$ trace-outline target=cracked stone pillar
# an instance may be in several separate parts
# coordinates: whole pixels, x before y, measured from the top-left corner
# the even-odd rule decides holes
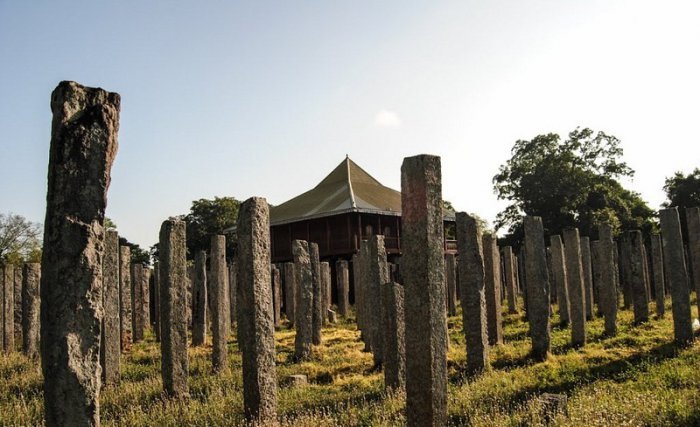
[[[459,277],[461,292],[462,313],[467,354],[466,369],[469,373],[476,373],[484,371],[489,365],[489,350],[487,324],[485,289],[485,273],[482,244],[482,232],[475,218],[463,212],[457,212],[456,217],[456,233],[459,256]]]
[[[129,246],[120,246],[119,263],[120,311],[120,332],[121,348],[122,352],[126,352],[131,348],[132,340],[132,326],[133,320],[132,316],[131,277],[130,267],[131,263],[131,254]]]
[[[692,268],[692,279],[694,283],[691,283],[690,290],[695,290],[696,294],[696,301],[700,314],[700,208],[696,207],[686,208],[686,216],[688,236],[688,253],[690,260],[690,264]]]
[[[672,311],[674,326],[674,333],[675,341],[678,345],[685,346],[693,342],[693,334],[690,303],[690,287],[686,267],[680,221],[677,208],[661,209],[659,213],[661,226],[664,261],[664,268],[672,301]]]
[[[7,263],[3,269],[3,300],[2,315],[3,351],[7,353],[13,352],[15,348],[14,323],[14,265]]]
[[[132,304],[133,321],[132,330],[132,338],[134,343],[144,340],[144,332],[147,324],[148,302],[148,270],[141,263],[136,263],[132,265]]]
[[[207,328],[207,283],[206,260],[207,256],[205,251],[200,250],[195,253],[194,268],[194,273],[192,289],[192,346],[200,346],[205,345]]]
[[[665,295],[663,257],[661,237],[659,234],[654,234],[650,235],[651,243],[653,278],[655,292],[656,312],[658,317],[663,317],[665,313]]]
[[[600,298],[600,293],[599,289],[602,275],[601,268],[600,241],[597,240],[590,242],[591,256],[592,278],[594,290],[594,300],[596,301],[598,309],[597,310],[597,315],[602,317],[602,313]]]
[[[570,303],[570,318],[572,333],[572,346],[580,347],[586,344],[586,334],[585,325],[586,317],[584,276],[581,255],[579,232],[577,228],[566,228],[563,231],[567,277],[567,287]]]
[[[237,317],[237,313],[236,309],[237,305],[236,297],[237,281],[237,268],[235,262],[232,261],[229,266],[229,297],[230,319],[230,324],[232,328],[235,325]],[[235,327],[234,332],[235,334]]]
[[[505,275],[506,297],[508,305],[508,310],[510,314],[517,313],[517,302],[516,275],[515,262],[511,245],[502,248],[505,271]]]
[[[555,284],[561,325],[568,325],[570,320],[570,304],[568,292],[567,277],[563,244],[560,235],[552,235],[550,238],[550,246],[552,258],[553,280]]]
[[[368,254],[366,289],[365,295],[372,303],[368,305],[368,319],[372,353],[375,366],[382,366],[384,357],[383,353],[384,343],[383,329],[381,324],[382,320],[381,291],[381,287],[389,282],[389,271],[383,235],[375,235],[370,237],[367,244]]]
[[[322,313],[324,322],[328,322],[328,311],[331,307],[332,294],[331,285],[331,273],[330,264],[327,262],[320,262],[320,269],[321,276]]]
[[[219,372],[226,369],[228,361],[227,343],[229,332],[230,321],[229,317],[228,282],[226,260],[226,239],[224,235],[211,236],[210,245],[210,273],[208,277],[211,293],[211,299],[212,341],[213,348],[212,353],[212,365],[215,372]]]
[[[294,325],[295,309],[295,296],[297,287],[294,266],[294,262],[288,262],[284,264],[285,308],[285,313],[290,323],[290,327]]]
[[[309,252],[311,264],[313,299],[312,310],[312,343],[315,345],[320,345],[322,338],[321,334],[323,319],[323,308],[321,290],[321,275],[319,253],[319,249],[317,244],[309,241]]]
[[[23,271],[21,266],[17,266],[14,270],[13,285],[14,309],[14,337],[15,343],[23,343],[22,334],[22,293]]]
[[[102,262],[104,247],[104,219],[111,169],[117,150],[117,135],[119,124],[120,96],[97,88],[88,88],[73,82],[60,82],[51,95],[51,107],[53,114],[51,143],[48,172],[48,185],[42,257],[41,296],[41,353],[44,382],[44,412],[46,425],[99,425],[99,393],[101,382],[99,355],[102,314]]]
[[[528,319],[532,344],[532,356],[539,360],[545,360],[550,349],[549,296],[549,282],[546,255],[544,243],[544,232],[541,217],[527,216],[523,220],[524,224],[525,244],[525,270],[529,312]]]
[[[605,334],[609,336],[615,336],[617,331],[616,323],[618,306],[617,293],[617,264],[615,260],[617,252],[617,247],[613,239],[611,226],[607,224],[601,224],[598,231],[599,239],[600,271],[599,294],[601,310],[603,314],[605,326],[604,325]]]
[[[270,269],[271,256],[270,251],[269,212],[268,204],[264,198],[252,197],[241,204],[237,223],[238,245],[237,259],[238,271],[238,326],[239,344],[242,355],[244,410],[247,419],[263,425],[276,423],[277,403],[277,382],[275,362],[275,348]]]
[[[23,331],[23,350],[24,354],[31,358],[35,359],[39,357],[40,335],[40,291],[41,263],[27,263],[24,265],[22,295],[23,315],[22,323]],[[117,348],[117,356],[119,352],[119,348]]]
[[[161,333],[160,310],[160,288],[159,269],[158,262],[155,262],[153,271],[154,299],[154,325],[156,342],[161,342]]]
[[[448,316],[456,316],[457,312],[456,310],[457,302],[457,264],[455,254],[446,254],[445,259],[447,295],[447,310]]]
[[[489,343],[491,345],[503,344],[501,313],[501,299],[500,301],[501,287],[500,258],[496,237],[492,234],[483,234],[483,246],[485,277],[485,295],[487,318],[487,328]]]
[[[336,263],[337,284],[338,306],[338,311],[341,316],[345,318],[348,316],[350,304],[349,301],[349,268],[347,260],[338,260]]]
[[[648,321],[649,314],[648,301],[644,276],[643,238],[640,230],[635,230],[626,232],[623,238],[623,243],[627,259],[629,285],[631,292],[634,315],[634,323],[637,324]]]
[[[271,267],[272,295],[273,307],[273,322],[276,327],[280,325],[281,319],[281,277],[279,269],[273,264]]]
[[[308,242],[303,240],[293,240],[292,247],[294,260],[295,280],[297,285],[295,297],[295,318],[294,323],[296,331],[295,340],[295,359],[300,360],[306,360],[310,358],[313,338],[312,324],[313,322],[313,290],[311,264]]]
[[[408,426],[444,426],[447,422],[447,356],[446,293],[444,275],[444,247],[441,172],[441,162],[438,156],[422,155],[404,159],[401,169],[402,219],[402,250],[401,272],[405,288],[405,326],[408,333],[406,337],[406,417]]]
[[[105,384],[116,384],[119,380],[120,343],[119,292],[119,238],[116,230],[107,230],[105,238],[105,249],[103,261],[103,301],[104,315],[102,329],[102,345],[100,354],[102,367],[102,377]]]
[[[405,335],[404,312],[404,293],[403,286],[394,282],[381,285],[382,325],[384,332],[383,352],[385,356],[384,361],[384,369],[385,389],[390,390],[397,390],[405,388]]]
[[[580,237],[581,253],[581,258],[583,270],[586,311],[586,319],[589,320],[593,319],[594,315],[593,279],[591,256],[590,239],[586,236]]]
[[[183,398],[189,395],[187,382],[188,376],[187,337],[187,299],[186,234],[186,226],[184,221],[177,219],[169,219],[162,223],[159,235],[159,261],[161,294],[161,354],[162,358],[161,369],[164,390],[170,396]]]

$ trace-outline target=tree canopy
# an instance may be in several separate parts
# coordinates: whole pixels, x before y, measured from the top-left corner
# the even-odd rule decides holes
[[[505,164],[500,166],[498,174],[493,178],[494,190],[498,198],[511,202],[497,217],[495,228],[508,227],[509,235],[505,238],[511,244],[517,244],[522,238],[522,215],[532,215],[541,216],[546,234],[556,234],[569,225],[578,227],[584,235],[592,235],[596,224],[608,221],[618,233],[621,229],[638,228],[648,231],[653,225],[652,219],[654,214],[638,194],[623,188],[617,179],[633,176],[633,171],[622,159],[623,152],[619,139],[602,131],[596,132],[588,128],[577,128],[568,134],[568,138],[564,140],[556,133],[539,135],[530,140],[517,140],[512,149],[512,156]]]
[[[676,206],[680,208],[696,207],[700,207],[700,169],[696,167],[692,173],[685,175],[681,172],[676,172],[673,177],[666,178],[664,187],[663,188],[666,193],[667,199],[663,204],[664,207],[671,207]]]
[[[208,199],[201,199],[193,201],[191,206],[190,213],[185,216],[188,253],[188,258],[193,258],[195,253],[199,250],[209,251],[211,236],[222,234],[225,229],[235,226],[237,219],[240,202],[236,199],[232,197],[216,197],[212,200]],[[227,240],[227,254],[230,256],[233,252],[234,243]]]
[[[0,261],[18,264],[25,261],[36,262],[40,262],[42,242],[41,239],[42,225],[30,221],[21,215],[10,213],[0,213]]]

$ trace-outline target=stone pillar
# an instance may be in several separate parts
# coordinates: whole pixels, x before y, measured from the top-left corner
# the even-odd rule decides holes
[[[236,309],[237,305],[236,297],[237,281],[237,270],[235,262],[231,262],[229,266],[229,272],[228,276],[229,282],[229,297],[230,319],[230,323],[232,327],[235,325],[237,317],[237,313]]]
[[[295,280],[297,285],[296,289],[295,314],[294,324],[296,329],[295,344],[295,359],[300,360],[306,360],[310,358],[313,335],[312,325],[313,321],[313,290],[311,264],[308,242],[301,240],[293,240],[292,247],[294,259]]]
[[[371,348],[373,355],[374,365],[378,367],[382,365],[384,357],[383,353],[384,345],[384,340],[382,324],[381,287],[389,282],[389,271],[383,235],[372,235],[368,241],[368,259],[366,271],[366,282],[365,295],[372,303],[367,305],[368,311],[368,328],[371,344]]]
[[[321,290],[321,277],[319,253],[319,249],[317,244],[312,242],[308,242],[311,265],[313,298],[312,309],[312,343],[315,345],[321,345],[321,334],[323,318],[323,308]]]
[[[161,341],[161,332],[160,309],[160,288],[159,269],[158,262],[155,262],[153,271],[154,297],[154,323],[156,343]]]
[[[594,315],[593,279],[590,243],[589,237],[584,236],[580,238],[581,252],[581,258],[583,270],[584,289],[585,293],[586,319],[589,320],[593,319]]]
[[[518,256],[515,258],[517,267],[517,274],[519,287],[519,291],[523,294],[524,305],[526,316],[528,311],[527,300],[527,288],[525,282],[525,274],[524,270],[526,262],[524,258],[525,256],[524,251],[525,253],[524,245],[521,245]]]
[[[159,269],[161,304],[161,354],[162,358],[161,369],[164,390],[170,396],[183,398],[188,396],[187,321],[187,299],[186,236],[186,223],[179,219],[169,219],[162,223],[159,236]]]
[[[353,274],[353,288],[354,294],[353,294],[357,327],[361,330],[362,328],[360,312],[361,304],[361,268],[360,264],[361,262],[359,254],[353,254],[351,259]]]
[[[229,329],[230,321],[229,316],[228,285],[228,275],[226,263],[226,239],[224,235],[216,235],[211,237],[210,244],[210,274],[208,277],[211,293],[211,299],[212,341],[213,346],[212,355],[212,365],[215,372],[219,372],[226,369],[228,361],[227,342],[229,334]]]
[[[461,291],[461,300],[463,319],[463,330],[465,335],[467,359],[466,364],[466,369],[470,374],[482,372],[489,367],[489,350],[487,324],[485,289],[485,273],[482,243],[482,232],[475,218],[463,212],[456,212],[456,233],[459,256],[459,279]]]
[[[457,264],[455,254],[446,254],[445,259],[447,294],[447,310],[448,316],[456,316],[457,312],[456,310],[457,300]]]
[[[523,220],[524,224],[525,244],[525,259],[526,263],[525,270],[529,312],[528,319],[532,344],[532,356],[538,360],[545,360],[550,349],[549,296],[549,282],[544,242],[544,232],[541,217],[527,216]]]
[[[119,125],[120,95],[99,89],[85,87],[73,82],[64,81],[52,92],[51,105],[53,115],[51,145],[49,159],[48,186],[42,257],[41,296],[41,353],[44,384],[44,413],[46,425],[99,425],[99,405],[100,375],[99,352],[102,315],[102,262],[104,247],[104,219],[111,169],[117,150],[117,132]]]
[[[568,325],[570,320],[570,304],[568,292],[567,277],[567,272],[565,264],[564,250],[560,235],[552,235],[550,238],[550,246],[552,257],[553,280],[555,284],[561,325]]]
[[[651,237],[652,267],[653,271],[656,307],[656,313],[658,317],[663,317],[665,313],[665,300],[664,279],[663,256],[661,238],[660,234],[652,234]]]
[[[132,340],[132,322],[133,324],[131,281],[131,270],[130,272],[131,259],[130,246],[120,246],[119,264],[120,308],[120,332],[121,348],[122,352],[126,352],[131,348]]]
[[[700,208],[696,207],[686,208],[686,217],[688,236],[688,252],[690,260],[690,264],[692,269],[692,277],[693,283],[690,284],[690,291],[695,290],[696,294],[696,302],[698,305],[698,311],[700,314]]]
[[[290,323],[290,326],[294,325],[295,309],[295,296],[297,287],[294,266],[294,262],[288,262],[284,264],[285,308],[285,313]]]
[[[623,309],[629,309],[632,304],[632,298],[631,269],[629,251],[629,246],[625,241],[625,233],[620,240],[618,252],[619,254],[618,258],[619,276],[622,294],[623,296]]]
[[[645,290],[645,297],[647,298],[647,302],[651,300],[651,291],[650,276],[648,262],[648,253],[645,245],[642,241],[642,267],[643,275]]]
[[[3,323],[2,327],[3,337],[3,352],[8,353],[15,351],[14,332],[14,264],[7,263],[4,267],[3,272],[3,312],[2,317]]]
[[[336,263],[337,286],[338,306],[338,310],[341,316],[345,318],[348,316],[350,304],[349,301],[349,271],[348,262],[345,260],[338,260]]]
[[[383,352],[385,356],[384,361],[384,367],[385,389],[390,390],[405,389],[405,340],[404,307],[404,291],[403,286],[394,282],[381,285],[382,325],[384,332]]]
[[[629,231],[624,235],[623,242],[627,259],[628,273],[628,277],[632,298],[634,314],[634,323],[637,324],[648,321],[649,313],[648,304],[648,300],[644,278],[644,269],[643,240],[641,232],[638,230]]]
[[[192,306],[191,310],[192,316],[192,346],[200,346],[205,345],[207,328],[207,283],[206,260],[207,256],[205,251],[200,250],[195,253],[194,268],[194,273],[192,291]]]
[[[617,265],[615,261],[615,257],[617,253],[617,247],[613,239],[611,226],[607,224],[601,224],[598,229],[600,253],[600,271],[599,294],[601,310],[605,319],[605,324],[604,328],[606,336],[615,336],[617,331],[616,323],[618,306],[617,301]]]
[[[599,289],[602,277],[601,264],[600,245],[600,241],[597,240],[590,242],[591,255],[591,259],[592,279],[594,291],[594,299],[596,302],[598,307],[597,312],[598,316],[602,316],[603,314],[601,307],[600,298],[600,293]]]
[[[563,232],[564,237],[568,292],[570,303],[570,319],[572,331],[572,346],[580,347],[586,344],[586,336],[585,323],[586,317],[584,277],[581,255],[580,239],[578,229],[574,228],[565,228]]]
[[[404,159],[401,170],[402,180],[402,254],[401,272],[405,288],[405,326],[408,333],[406,337],[406,417],[408,426],[444,426],[447,422],[447,356],[446,293],[444,275],[442,191],[440,158],[436,156],[421,155]]]
[[[368,285],[367,281],[369,256],[368,240],[361,240],[358,260],[359,270],[358,291],[359,301],[357,305],[358,321],[358,325],[361,331],[361,338],[365,344],[364,351],[371,351],[371,324],[369,320],[369,307],[370,301],[368,295]]]
[[[690,295],[689,283],[684,256],[683,245],[680,222],[677,208],[661,209],[659,213],[661,226],[664,260],[664,268],[672,301],[672,310],[675,342],[679,345],[684,346],[693,342],[693,332],[691,320]]]
[[[238,273],[238,327],[239,344],[242,354],[244,409],[245,415],[248,420],[264,425],[276,423],[277,401],[277,383],[275,361],[275,348],[270,269],[270,259],[269,208],[265,199],[253,197],[247,200],[240,205],[237,223],[238,245],[237,257]]]
[[[102,339],[100,356],[102,368],[102,377],[105,384],[116,384],[119,380],[120,338],[119,328],[120,324],[119,316],[120,312],[119,301],[119,238],[116,230],[107,230],[105,238],[105,249],[103,261],[103,305],[104,313],[102,329]]]
[[[321,283],[322,305],[322,311],[324,322],[328,320],[328,311],[331,307],[332,296],[331,283],[331,273],[330,264],[327,262],[320,262]]]
[[[506,297],[508,304],[508,310],[510,314],[517,313],[517,301],[516,276],[515,263],[512,248],[511,246],[505,246],[503,249],[503,257],[505,269],[505,275]]]
[[[501,288],[500,257],[498,249],[496,237],[492,234],[483,234],[483,246],[485,277],[485,295],[487,318],[487,328],[489,345],[497,345],[503,343],[501,312],[501,302],[500,298]]]
[[[281,277],[279,269],[273,264],[271,267],[272,295],[273,309],[273,322],[275,327],[279,326],[281,321]]]
[[[22,294],[23,314],[22,324],[23,328],[23,351],[26,356],[35,359],[39,357],[40,343],[40,291],[41,263],[27,263],[24,265]],[[117,357],[119,353],[119,349],[117,346]]]
[[[132,298],[132,312],[133,316],[132,333],[132,338],[134,343],[141,342],[144,338],[145,320],[143,307],[145,297],[143,291],[143,285],[145,273],[143,264],[135,263],[131,265]]]
[[[13,327],[15,343],[23,343],[22,332],[22,288],[23,274],[22,267],[18,266],[14,270],[13,286],[14,308],[14,327]]]

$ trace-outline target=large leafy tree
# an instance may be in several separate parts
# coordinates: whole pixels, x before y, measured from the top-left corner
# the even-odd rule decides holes
[[[212,200],[208,199],[201,199],[193,201],[191,206],[190,213],[185,216],[188,253],[188,258],[193,258],[196,251],[201,250],[209,251],[211,235],[223,234],[223,231],[234,226],[236,224],[240,202],[232,197],[216,197]],[[233,242],[227,240],[227,255],[232,255],[234,246]]]
[[[617,230],[632,228],[651,229],[654,213],[637,194],[623,188],[617,179],[633,176],[633,172],[622,159],[622,150],[619,139],[602,131],[596,132],[588,128],[576,128],[564,141],[558,134],[552,133],[537,136],[530,140],[517,140],[513,146],[511,158],[499,168],[499,172],[493,179],[495,191],[499,199],[507,200],[511,203],[497,217],[495,228],[508,227],[507,242],[517,245],[522,238],[522,215],[534,215],[542,217],[546,234],[556,234],[569,225],[578,227],[584,235],[592,235],[596,225],[602,222],[608,222]]]
[[[663,203],[663,207],[671,207],[676,206],[681,208],[694,207],[700,207],[700,169],[696,168],[692,173],[685,175],[681,172],[676,172],[673,177],[666,178],[664,187],[663,188],[666,193],[668,200]]]
[[[42,229],[41,225],[30,221],[21,215],[10,213],[4,214],[0,212],[0,262],[20,263],[24,261],[31,261],[36,262],[41,256],[41,237]]]

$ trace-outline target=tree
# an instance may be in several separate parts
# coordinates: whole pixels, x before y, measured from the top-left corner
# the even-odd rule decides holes
[[[216,197],[212,200],[206,199],[193,200],[190,213],[185,216],[188,253],[188,258],[193,258],[195,253],[199,250],[203,250],[208,251],[210,247],[210,239],[212,235],[223,234],[224,230],[235,226],[237,219],[240,202],[232,197]],[[234,242],[227,240],[227,252],[228,256],[232,255],[234,246]]]
[[[653,225],[653,212],[637,194],[623,188],[616,179],[623,177],[632,177],[634,172],[621,159],[623,153],[619,139],[603,132],[577,128],[563,142],[558,134],[552,133],[537,136],[531,140],[517,140],[513,146],[511,159],[499,168],[499,172],[493,179],[495,191],[499,199],[511,201],[505,210],[498,214],[495,229],[508,226],[509,234],[505,239],[509,244],[518,245],[523,235],[521,219],[523,215],[541,216],[546,234],[556,234],[569,225],[578,227],[582,234],[593,236],[595,226],[602,222],[609,222],[618,232],[623,228],[635,228],[650,229]]]
[[[696,168],[693,172],[687,175],[683,175],[680,171],[676,172],[672,177],[666,178],[664,188],[668,200],[663,203],[663,207],[671,207],[676,206],[680,208],[696,207],[700,207],[700,169]]]
[[[41,238],[42,228],[40,224],[34,223],[17,214],[9,213],[7,214],[0,214],[0,259],[4,262],[11,262],[20,263],[24,261],[36,258],[37,250],[40,255],[41,245]]]

